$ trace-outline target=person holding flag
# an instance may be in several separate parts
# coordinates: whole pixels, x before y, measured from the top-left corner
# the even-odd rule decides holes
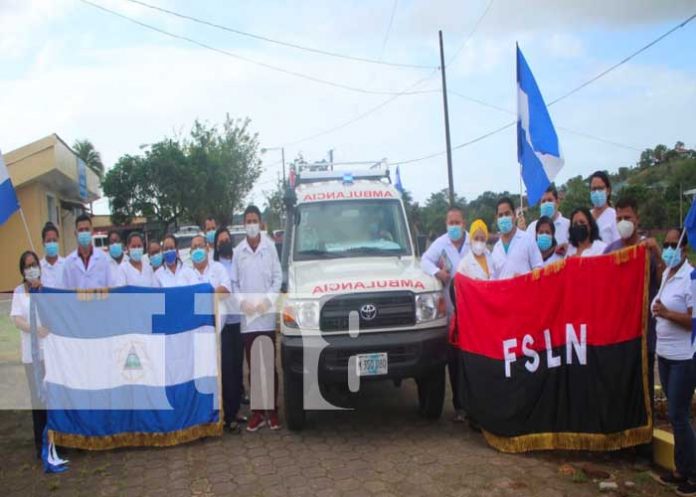
[[[682,495],[696,495],[696,437],[689,420],[696,381],[696,346],[691,338],[693,306],[690,277],[694,269],[686,259],[687,237],[677,229],[672,229],[667,232],[663,245],[662,258],[667,266],[663,274],[662,285],[657,297],[653,300],[651,310],[657,321],[656,329],[657,337],[656,349],[660,382],[667,398],[668,416],[674,432],[674,456],[676,471],[660,476],[657,481],[666,485],[677,485],[677,494]]]
[[[95,250],[92,241],[92,222],[89,214],[83,213],[76,218],[75,225],[75,232],[79,247],[66,258],[63,277],[64,289],[77,290],[107,288],[115,285],[116,277],[110,266],[109,257],[101,250]]]
[[[59,255],[59,238],[58,229],[54,224],[49,221],[45,225],[42,230],[42,240],[44,247],[45,257],[40,261],[42,285],[51,288],[62,288],[63,284],[64,258]]]
[[[512,199],[504,197],[498,200],[496,208],[497,226],[500,233],[500,237],[494,246],[492,254],[493,270],[493,279],[506,279],[530,272],[534,269],[543,267],[543,259],[534,236],[516,227],[513,221],[515,209]]]
[[[611,205],[611,196],[612,190],[610,180],[607,174],[602,171],[595,171],[590,178],[590,194],[592,206],[592,214],[596,221],[598,226],[600,239],[607,245],[621,239],[617,226],[616,211]]]

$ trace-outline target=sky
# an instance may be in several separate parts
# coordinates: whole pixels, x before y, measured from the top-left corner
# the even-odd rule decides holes
[[[141,153],[140,146],[189,130],[195,119],[221,124],[226,115],[249,118],[263,148],[284,147],[288,163],[300,153],[308,160],[322,160],[332,148],[335,162],[387,160],[390,165],[446,150],[441,88],[437,31],[443,30],[452,145],[466,143],[516,119],[515,42],[519,43],[547,102],[580,85],[695,13],[696,0],[344,0],[242,0],[143,0],[150,4],[265,37],[351,56],[425,67],[399,67],[348,60],[299,50],[196,24],[125,0],[89,0],[138,21],[228,52],[224,54],[142,27],[77,0],[0,0],[0,149],[8,151],[55,132],[67,142],[87,138],[98,148],[108,169],[123,155]],[[611,73],[548,109],[556,126],[566,163],[556,183],[600,169],[614,170],[635,163],[642,149],[661,143],[671,146],[679,139],[696,148],[696,19]],[[514,126],[453,152],[454,189],[469,200],[486,191],[520,191]],[[446,155],[400,165],[402,184],[420,202],[447,186]],[[247,201],[264,205],[265,193],[273,188],[281,171],[279,150],[263,153],[263,172]],[[378,92],[403,92],[408,89],[436,91],[396,96]],[[308,79],[280,72],[251,61],[306,75]],[[108,213],[107,200],[95,203],[95,213]],[[314,81],[310,78],[362,90],[355,91]]]

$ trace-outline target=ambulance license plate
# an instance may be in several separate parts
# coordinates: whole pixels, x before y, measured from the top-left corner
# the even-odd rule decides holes
[[[369,354],[361,354],[357,355],[357,372],[358,376],[374,376],[387,374],[388,370],[388,357],[387,353],[373,353]]]

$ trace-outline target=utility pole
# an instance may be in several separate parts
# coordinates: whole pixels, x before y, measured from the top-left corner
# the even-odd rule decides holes
[[[332,149],[331,148],[328,152],[329,157],[330,169],[332,171],[333,171],[334,153],[333,155],[334,150]]]
[[[446,143],[448,178],[449,201],[451,207],[454,205],[454,191],[452,165],[452,157],[450,133],[446,79],[446,71],[444,55],[443,40],[443,35],[441,29],[439,32],[440,63],[442,82],[442,89],[445,125]]]
[[[287,185],[286,184],[286,169],[285,156],[285,152],[284,147],[281,147],[282,167],[282,182],[284,189]]]

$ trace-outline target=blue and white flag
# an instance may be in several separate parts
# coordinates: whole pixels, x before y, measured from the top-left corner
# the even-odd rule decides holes
[[[42,387],[48,413],[47,425],[55,445],[87,449],[105,449],[129,446],[160,446],[173,445],[205,436],[222,434],[219,395],[218,347],[214,324],[214,290],[209,284],[174,288],[153,288],[123,287],[103,291],[75,292],[45,288],[32,295],[32,308],[37,308],[39,321],[50,333],[44,342],[45,375]]]
[[[0,151],[0,225],[4,224],[15,211],[19,210],[20,206],[6,166],[3,159],[2,153]]]
[[[529,204],[534,205],[540,200],[543,194],[560,170],[564,163],[560,150],[559,141],[545,103],[531,71],[518,46],[517,48],[518,119],[517,126],[518,160],[520,164],[522,176],[527,189]]]
[[[399,192],[403,194],[404,192],[403,186],[401,181],[400,172],[399,166],[397,165],[396,169],[395,178],[395,182],[394,186]]]
[[[688,241],[692,248],[696,251],[696,195],[693,200],[690,208],[684,221],[684,228],[686,231]]]

